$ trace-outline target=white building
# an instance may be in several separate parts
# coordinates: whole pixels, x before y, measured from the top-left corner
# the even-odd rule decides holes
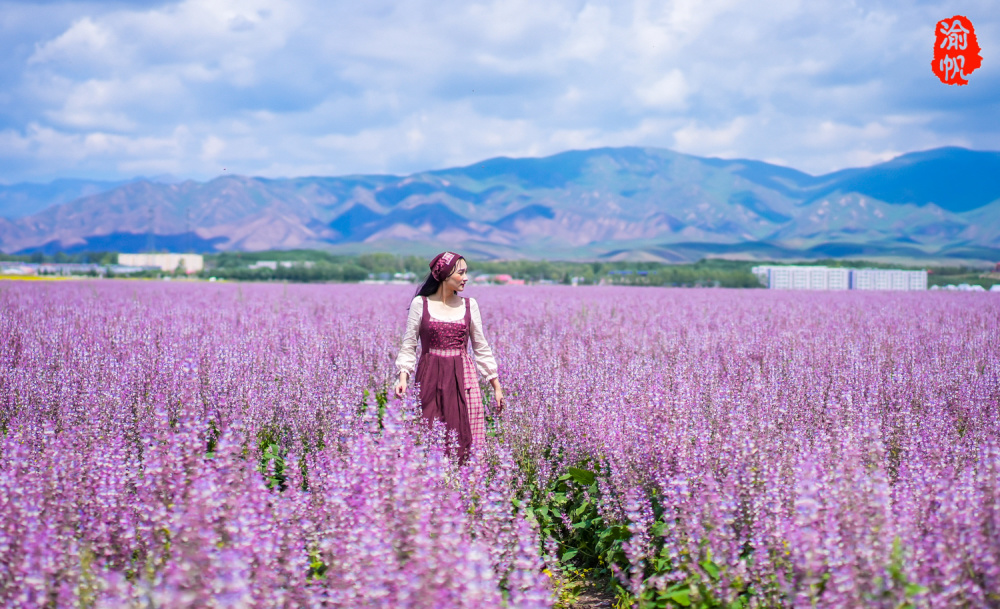
[[[272,270],[276,270],[278,266],[278,261],[261,260],[249,265],[248,268],[251,269],[268,268]]]
[[[253,269],[268,268],[272,270],[276,270],[280,267],[285,268],[302,267],[307,268],[311,268],[315,265],[315,261],[283,261],[261,260],[253,263],[248,266],[249,269]]]
[[[828,289],[833,290],[845,290],[850,289],[850,284],[851,274],[850,269],[842,268],[828,268],[827,273]]]
[[[850,269],[833,268],[822,266],[801,266],[787,265],[785,266],[758,266],[751,269],[758,278],[762,284],[772,289],[825,290],[845,290],[850,288]]]
[[[892,290],[896,291],[915,290],[927,290],[927,271],[910,271],[891,269],[853,269],[851,273],[851,289],[860,290]]]
[[[821,266],[798,266],[792,265],[778,266],[762,265],[750,269],[764,285],[772,289],[817,290],[846,290],[850,289],[873,290],[927,290],[927,271],[915,271],[872,269],[858,269],[836,268]]]
[[[161,253],[149,254],[127,254],[123,253],[118,256],[118,265],[141,267],[154,267],[167,272],[173,272],[182,266],[186,273],[190,274],[198,272],[204,269],[204,260],[202,255],[194,254]]]
[[[38,271],[38,265],[24,264],[17,262],[10,262],[0,261],[0,274],[13,275],[36,275]]]

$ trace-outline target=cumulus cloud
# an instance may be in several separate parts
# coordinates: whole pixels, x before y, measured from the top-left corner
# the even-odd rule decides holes
[[[734,0],[612,1],[560,0],[544,3],[515,0],[327,3],[316,0],[184,0],[177,2],[12,3],[0,2],[0,179],[6,182],[64,176],[129,177],[136,172],[167,172],[204,179],[222,172],[275,176],[419,171],[504,155],[546,155],[567,149],[612,145],[662,146],[693,154],[775,160],[815,173],[874,162],[902,152],[950,144],[995,149],[1000,72],[987,61],[962,89],[940,85],[928,69],[935,21],[959,12],[972,18],[983,48],[998,48],[998,22],[989,0],[929,4],[780,0],[762,5]]]
[[[38,45],[35,52],[28,59],[28,65],[35,64],[59,62],[71,63],[75,62],[86,63],[102,63],[117,56],[108,53],[117,41],[113,39],[114,34],[110,28],[97,24],[89,17],[84,17],[71,25],[63,34],[52,40]]]
[[[664,110],[683,108],[688,94],[688,86],[683,73],[677,69],[673,69],[669,73],[649,84],[638,87],[636,93],[642,103],[649,107]]]
[[[699,126],[695,123],[686,125],[674,132],[674,139],[677,149],[705,155],[713,155],[734,156],[737,139],[745,132],[749,120],[745,117],[736,117],[729,123],[716,128]]]

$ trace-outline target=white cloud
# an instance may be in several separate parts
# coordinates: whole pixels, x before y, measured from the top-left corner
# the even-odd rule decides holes
[[[226,148],[226,142],[222,139],[214,135],[210,135],[202,141],[201,152],[201,158],[204,160],[214,160],[218,159],[220,155]]]
[[[190,0],[148,7],[96,2],[67,12],[46,11],[47,19],[66,19],[61,27],[7,29],[0,22],[0,51],[12,58],[0,67],[0,157],[18,159],[0,170],[2,181],[86,174],[115,177],[139,167],[166,167],[179,175],[208,178],[221,171],[268,175],[363,172],[405,172],[471,162],[496,155],[542,155],[573,148],[613,145],[663,146],[695,154],[786,160],[795,167],[818,173],[944,143],[995,149],[1000,78],[987,64],[962,91],[936,83],[928,68],[933,22],[962,10],[972,17],[984,49],[1000,46],[990,0],[944,1],[932,5],[882,1],[861,5],[825,0],[783,0],[761,5],[737,0],[614,1],[567,0],[539,3],[517,0],[327,3],[316,0]],[[8,23],[25,24],[42,8],[0,4]]]
[[[738,139],[745,131],[748,121],[747,117],[737,117],[728,123],[718,128],[703,127],[693,123],[686,125],[673,133],[677,150],[691,154],[731,156],[737,149],[735,145]]]
[[[676,109],[683,108],[689,91],[688,85],[681,70],[674,69],[663,77],[645,86],[641,86],[636,89],[636,94],[640,101],[648,107],[659,109]]]
[[[33,123],[26,127],[24,134],[10,129],[0,133],[0,156],[15,156],[19,154],[31,154],[43,162],[65,164],[71,167],[79,163],[107,162],[114,163],[124,158],[147,157],[163,157],[176,158],[191,150],[190,134],[186,127],[180,125],[170,134],[160,137],[145,136],[133,137],[97,131],[85,133],[68,133]]]
[[[39,45],[28,60],[29,65],[34,64],[56,62],[84,62],[105,61],[115,56],[108,53],[114,42],[114,35],[110,28],[104,25],[95,23],[91,18],[85,17],[75,22],[68,30],[57,38]]]
[[[116,90],[115,83],[105,81],[89,80],[75,86],[66,98],[63,108],[47,112],[46,116],[56,123],[75,128],[121,131],[132,131],[136,123],[123,112],[113,110]]]

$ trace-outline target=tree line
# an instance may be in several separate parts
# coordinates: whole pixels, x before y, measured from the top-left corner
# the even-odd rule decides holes
[[[478,260],[472,257],[469,261],[470,275],[506,275],[529,283],[598,284],[698,287],[709,286],[741,288],[760,287],[760,283],[749,269],[759,264],[774,264],[763,261],[744,261],[706,258],[694,263],[672,264],[657,262],[600,261],[580,262],[541,260]],[[422,256],[373,253],[356,255],[336,254],[318,250],[301,249],[254,252],[225,252],[205,254],[205,269],[199,273],[200,277],[243,281],[354,282],[370,279],[392,279],[399,274],[409,274],[412,281],[422,280],[428,273],[427,258]],[[975,282],[982,270],[961,266],[911,266],[861,260],[825,259],[798,263],[852,268],[930,268],[930,284],[952,283],[958,280]],[[69,253],[0,254],[0,261],[43,263],[88,263],[111,266],[117,262],[117,252],[97,251]],[[249,268],[259,261],[277,261],[276,268]],[[152,270],[128,276],[156,277],[171,274]]]
[[[749,270],[755,263],[709,259],[690,264],[668,264],[656,262],[578,262],[538,260],[483,261],[472,259],[468,261],[470,275],[505,275],[531,283],[596,284],[600,282],[623,285],[758,287],[760,282]],[[353,256],[308,250],[288,250],[264,252],[230,252],[207,255],[204,276],[241,280],[336,281],[355,281],[365,279],[391,279],[400,274],[412,274],[414,280],[421,280],[428,274],[427,258],[421,256],[375,253]],[[274,261],[279,263],[276,269],[248,267],[259,261]],[[281,266],[280,262],[291,262],[290,266]]]

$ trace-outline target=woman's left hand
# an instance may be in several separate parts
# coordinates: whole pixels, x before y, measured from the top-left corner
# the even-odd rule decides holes
[[[493,377],[490,382],[492,386],[496,405],[496,414],[498,415],[502,412],[506,405],[503,391],[500,385],[499,378],[497,377]]]

